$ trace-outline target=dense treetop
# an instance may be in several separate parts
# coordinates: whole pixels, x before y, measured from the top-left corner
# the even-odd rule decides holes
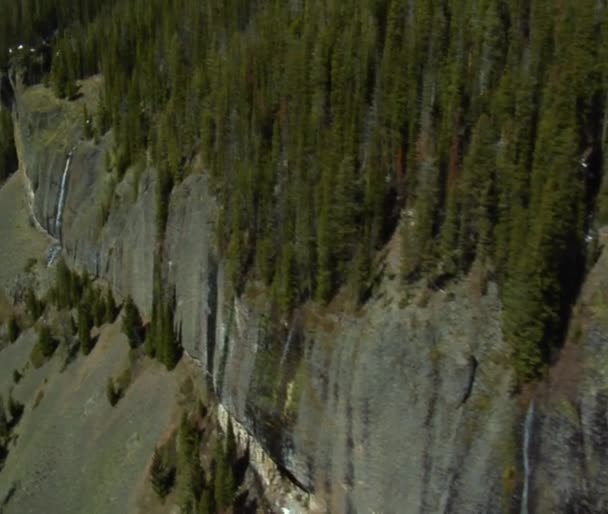
[[[48,1],[0,2],[1,10],[0,43],[1,54],[20,37],[53,36],[52,85],[60,96],[72,96],[75,79],[102,72],[105,86],[95,124],[97,136],[113,129],[112,165],[120,177],[130,165],[144,163],[148,154],[158,171],[159,237],[163,234],[171,188],[200,167],[209,175],[221,207],[218,240],[227,257],[234,290],[238,293],[246,280],[257,279],[272,287],[274,299],[286,313],[310,297],[325,303],[345,283],[362,302],[369,292],[375,252],[402,226],[404,282],[424,277],[431,286],[468,272],[473,265],[500,284],[504,305],[504,330],[513,347],[514,363],[521,379],[534,378],[562,339],[572,305],[593,254],[597,219],[605,220],[602,183],[606,129],[608,11],[605,0],[290,0],[221,0]]]

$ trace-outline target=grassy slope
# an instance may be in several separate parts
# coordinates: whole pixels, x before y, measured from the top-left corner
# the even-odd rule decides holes
[[[0,189],[0,288],[6,292],[14,283],[17,276],[23,271],[28,259],[33,258],[39,261],[44,261],[50,240],[35,228],[31,220],[31,216],[25,189],[25,177],[19,172],[12,175],[6,183]]]
[[[28,88],[22,93],[21,102],[27,106],[28,113],[35,113],[38,120],[37,126],[35,126],[37,143],[45,147],[57,147],[60,152],[67,153],[72,147],[76,134],[81,133],[83,125],[83,106],[87,108],[89,113],[94,113],[96,109],[102,84],[101,76],[95,76],[83,81],[79,81],[79,93],[76,99],[71,101],[61,100],[55,96],[51,89],[39,84]]]
[[[107,377],[119,375],[128,363],[128,346],[118,322],[104,327],[99,341],[93,352],[87,358],[80,356],[61,373],[62,358],[61,351],[39,371],[26,364],[35,338],[33,331],[25,332],[18,341],[0,353],[0,386],[5,397],[7,389],[13,386],[13,396],[26,404],[25,413],[16,431],[17,441],[11,448],[5,468],[0,472],[0,505],[13,486],[15,491],[3,510],[3,514],[35,512],[59,513],[63,514],[137,512],[137,492],[144,481],[147,467],[155,446],[174,418],[177,386],[184,369],[169,375],[158,363],[147,360],[125,397],[112,409],[106,397]],[[12,386],[12,369],[25,369],[25,376],[18,385]]]

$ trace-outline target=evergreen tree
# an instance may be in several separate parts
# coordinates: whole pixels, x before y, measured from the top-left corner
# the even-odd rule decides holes
[[[9,434],[9,427],[3,398],[0,395],[0,446],[3,446],[5,444]]]
[[[235,497],[236,491],[235,479],[231,462],[229,462],[226,450],[223,441],[219,440],[214,451],[214,503],[220,511],[231,505]]]
[[[162,500],[169,494],[173,486],[175,471],[172,467],[168,466],[164,460],[158,448],[155,449],[150,470],[150,479],[153,489],[159,498]]]
[[[476,254],[485,257],[491,254],[491,229],[493,225],[494,215],[493,207],[496,203],[494,196],[494,174],[496,167],[496,158],[495,151],[496,139],[491,121],[486,115],[482,115],[479,120],[474,130],[469,150],[464,162],[464,174],[462,188],[460,192],[461,210],[461,220],[459,252],[465,264],[470,263]]]
[[[15,426],[20,420],[25,408],[23,404],[13,398],[12,394],[9,393],[8,406],[8,411],[10,415],[11,419],[11,426]]]
[[[229,418],[226,431],[226,458],[232,467],[232,464],[236,461],[237,455],[237,445],[233,427],[232,420]]]
[[[418,184],[416,201],[413,208],[411,216],[404,220],[402,238],[402,272],[407,279],[420,271],[428,270],[435,257],[435,250],[436,220],[438,200],[438,171],[436,165],[431,162],[426,162],[421,167],[421,176]]]
[[[94,322],[95,326],[101,326],[105,321],[107,317],[106,303],[105,299],[99,290],[96,290],[94,294],[94,316],[95,320]]]
[[[105,312],[106,312],[106,316],[105,323],[112,323],[115,321],[118,311],[118,310],[112,291],[112,289],[108,286],[106,293],[106,297],[105,301],[106,305]]]
[[[68,79],[67,75],[67,71],[65,67],[65,61],[62,59],[57,59],[54,65],[52,70],[51,81],[53,91],[57,97],[62,98],[66,97]]]
[[[26,309],[30,316],[32,322],[36,322],[40,317],[44,310],[44,305],[41,300],[38,299],[33,289],[31,287],[26,290],[25,299]]]
[[[199,453],[200,449],[200,434],[196,426],[187,413],[183,412],[181,421],[179,435],[178,468],[178,477],[177,475],[179,503],[183,512],[191,512],[195,514],[197,509],[202,490],[203,482],[203,471],[201,466]]]
[[[331,244],[332,230],[331,228],[329,206],[321,210],[319,221],[319,232],[317,253],[319,259],[318,266],[317,291],[317,299],[322,302],[328,302],[333,291],[333,276],[332,267]]]
[[[283,312],[290,313],[296,304],[298,297],[298,286],[297,282],[295,256],[292,244],[288,244],[283,248],[282,261],[279,278],[278,289],[279,287],[278,299]]]
[[[215,514],[216,512],[215,506],[213,502],[213,495],[211,490],[208,488],[202,492],[201,499],[199,505],[198,514]]]
[[[106,386],[106,395],[111,406],[114,407],[118,402],[121,398],[124,392],[119,388],[117,388],[112,377],[109,377]]]
[[[56,272],[55,295],[58,308],[65,308],[70,304],[71,300],[70,296],[71,284],[71,277],[70,272],[64,260],[61,258],[57,265]]]
[[[143,323],[138,309],[130,296],[129,295],[125,301],[124,314],[122,324],[122,329],[128,339],[131,348],[135,348],[140,345],[143,339]]]
[[[15,315],[14,314],[10,317],[8,327],[8,332],[9,340],[11,343],[16,341],[19,336],[20,332],[20,329]]]
[[[158,326],[158,350],[161,360],[169,371],[173,370],[181,358],[183,351],[181,344],[181,327],[177,332],[174,325],[174,319],[175,297],[173,296],[171,300],[167,302],[163,305]]]
[[[52,337],[50,327],[45,324],[40,327],[39,331],[38,342],[37,344],[40,349],[43,356],[47,358],[52,356],[56,348],[56,344]]]
[[[84,304],[79,305],[78,314],[78,336],[81,350],[84,355],[88,355],[91,351],[94,345],[94,341],[90,334],[93,324],[91,314],[88,305]]]
[[[16,149],[14,139],[14,133],[13,122],[9,111],[0,106],[0,183],[1,183],[18,168],[18,163]]]
[[[94,130],[92,118],[89,114],[86,104],[83,104],[82,111],[82,117],[84,132],[86,139],[91,139],[94,134]]]

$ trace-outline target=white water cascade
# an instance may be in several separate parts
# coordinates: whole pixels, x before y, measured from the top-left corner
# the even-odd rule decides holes
[[[55,239],[42,225],[36,216],[34,204],[35,204],[35,194],[33,190],[31,182],[27,174],[22,170],[18,170],[22,175],[24,179],[27,197],[31,218],[35,227],[38,231],[46,236],[50,239],[55,240]]]
[[[532,436],[532,426],[534,418],[534,401],[532,400],[529,405],[525,420],[524,428],[523,453],[523,458],[524,478],[520,512],[522,514],[528,514],[528,503],[530,474],[530,460],[529,456],[530,444]]]
[[[282,368],[287,358],[291,344],[292,341],[294,336],[295,328],[294,330],[295,324],[296,323],[292,323],[290,328],[286,342],[284,348],[281,358],[279,366],[279,369],[283,369]]]
[[[75,151],[78,145],[75,145],[69,152],[67,157],[66,162],[61,181],[60,190],[57,207],[56,217],[54,227],[54,231],[57,239],[61,242],[61,226],[64,207],[65,202],[66,192],[67,179],[70,166],[74,151]]]
[[[59,255],[61,250],[61,246],[57,239],[42,226],[36,215],[35,208],[35,196],[30,179],[25,171],[20,170],[24,178],[28,202],[31,218],[36,229],[50,239],[53,243],[49,248],[47,254],[47,268],[53,265]]]

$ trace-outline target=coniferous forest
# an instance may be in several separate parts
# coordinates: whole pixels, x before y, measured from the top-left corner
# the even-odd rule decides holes
[[[130,166],[153,164],[157,171],[158,237],[163,238],[170,190],[190,173],[207,173],[220,208],[217,241],[228,260],[231,284],[237,295],[249,279],[265,283],[284,313],[309,300],[325,304],[344,286],[362,304],[369,295],[377,253],[397,233],[402,241],[402,288],[423,279],[432,288],[475,271],[498,284],[503,304],[503,330],[512,348],[513,364],[522,382],[537,378],[562,340],[582,281],[597,253],[597,228],[608,219],[604,158],[608,124],[608,8],[606,0],[289,0],[174,0],[0,1],[0,53],[3,65],[27,64],[27,81],[49,83],[57,95],[68,99],[77,94],[77,80],[100,73],[105,81],[97,113],[92,113],[94,138],[113,131],[111,165],[121,177]],[[16,45],[41,46],[52,46],[44,59],[28,63],[29,56],[14,52]],[[0,159],[14,159],[7,147],[0,146]]]

